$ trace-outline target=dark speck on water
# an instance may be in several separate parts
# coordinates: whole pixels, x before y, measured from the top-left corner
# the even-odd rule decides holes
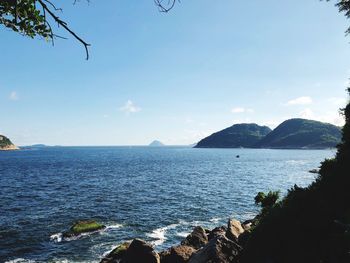
[[[137,237],[152,242],[158,250],[179,243],[197,224],[210,228],[226,223],[228,217],[234,217],[240,220],[251,219],[259,210],[254,204],[254,197],[258,191],[280,190],[284,193],[295,184],[302,186],[308,185],[317,175],[307,172],[318,167],[321,161],[334,155],[335,150],[277,150],[255,149],[198,149],[175,147],[45,147],[40,149],[8,152],[0,152],[0,262],[54,262],[98,262],[102,255],[121,242]],[[69,240],[62,238],[62,233],[68,230],[73,223],[82,219],[93,219],[107,226],[105,230]],[[232,161],[232,155],[238,157],[244,153],[244,157],[237,161]]]

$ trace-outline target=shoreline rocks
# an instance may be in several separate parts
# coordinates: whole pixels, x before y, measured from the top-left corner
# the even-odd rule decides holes
[[[178,245],[173,246],[161,252],[157,253],[151,245],[144,241],[139,239],[135,239],[130,243],[123,243],[119,245],[100,261],[103,263],[134,263],[138,262],[147,263],[231,263],[239,262],[239,258],[250,235],[250,226],[253,220],[247,221],[241,224],[239,221],[229,218],[227,226],[220,226],[211,230],[207,230],[200,226],[195,227],[191,233]]]

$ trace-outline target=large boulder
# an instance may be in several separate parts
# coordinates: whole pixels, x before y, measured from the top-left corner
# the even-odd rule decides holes
[[[244,230],[241,224],[238,220],[233,219],[229,219],[228,224],[228,225],[226,233],[226,237],[231,240],[237,242],[239,237],[244,231]]]
[[[171,247],[170,249],[160,253],[161,261],[161,263],[187,263],[189,260],[192,254],[197,251],[193,247],[184,245],[178,245],[180,246]]]
[[[208,236],[208,240],[210,240],[217,237],[222,236],[226,234],[227,228],[226,226],[220,226],[215,228],[210,232]]]
[[[125,263],[141,263],[139,262],[146,263],[160,263],[160,258],[158,254],[154,250],[152,246],[144,241],[139,239],[134,239],[126,251],[124,259],[122,262]]]
[[[207,234],[204,228],[200,226],[196,226],[198,227],[195,227],[191,234],[188,235],[185,240],[181,242],[181,246],[182,245],[190,246],[196,249],[198,249],[202,247],[206,244],[207,244],[208,240]]]
[[[146,263],[160,263],[160,258],[158,254],[154,250],[152,246],[144,241],[139,239],[135,239],[130,243],[126,242],[118,246],[113,250],[107,256],[102,259],[100,263],[141,263],[139,262]]]
[[[100,263],[118,263],[122,261],[125,256],[127,250],[130,244],[130,242],[126,242],[119,245],[115,248],[106,256],[102,259]]]
[[[242,247],[235,242],[222,235],[218,237],[211,239],[204,247],[193,254],[188,263],[234,263],[238,262],[238,257],[241,251],[242,251]]]

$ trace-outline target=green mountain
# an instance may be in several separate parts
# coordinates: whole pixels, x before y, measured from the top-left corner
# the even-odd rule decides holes
[[[10,140],[10,139],[3,135],[0,135],[0,150],[15,150],[19,148],[15,146]]]
[[[232,126],[221,131],[215,133],[201,140],[194,148],[236,148],[243,147],[248,148],[252,147],[266,135],[271,132],[270,128],[266,126],[260,126],[256,124],[236,124]]]
[[[311,120],[301,119],[291,119],[285,121],[282,123],[264,138],[255,144],[255,147],[260,148],[315,148],[313,149],[322,148],[326,148],[335,147],[341,140],[341,132],[340,128],[331,124]]]

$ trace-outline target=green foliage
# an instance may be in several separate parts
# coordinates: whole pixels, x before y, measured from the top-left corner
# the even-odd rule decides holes
[[[8,146],[12,146],[13,144],[10,140],[10,139],[5,136],[1,135],[0,136],[0,148],[6,147]]]
[[[311,263],[316,262],[342,263],[350,262],[350,208],[349,204],[350,194],[350,103],[343,109],[346,123],[342,130],[343,136],[335,158],[326,160],[322,163],[319,173],[319,177],[310,186],[303,188],[296,186],[289,190],[286,197],[269,208],[267,214],[263,206],[261,213],[258,217],[259,221],[255,227],[245,249],[241,262],[246,263],[265,262],[282,262],[286,263],[303,262]],[[261,193],[256,196],[256,202],[261,203],[268,196]]]
[[[44,12],[38,8],[38,4],[36,0],[2,0],[0,3],[0,23],[16,32],[23,34],[32,38],[36,36],[41,36],[47,39],[52,37],[52,33]]]
[[[259,205],[260,204],[262,208],[272,208],[276,203],[280,197],[280,192],[278,191],[269,191],[268,194],[262,193],[264,192],[259,192],[255,198],[255,204]]]
[[[105,228],[105,226],[93,220],[86,220],[82,221],[79,221],[77,222],[71,227],[70,232],[74,234],[79,234],[83,233],[96,231]]]

